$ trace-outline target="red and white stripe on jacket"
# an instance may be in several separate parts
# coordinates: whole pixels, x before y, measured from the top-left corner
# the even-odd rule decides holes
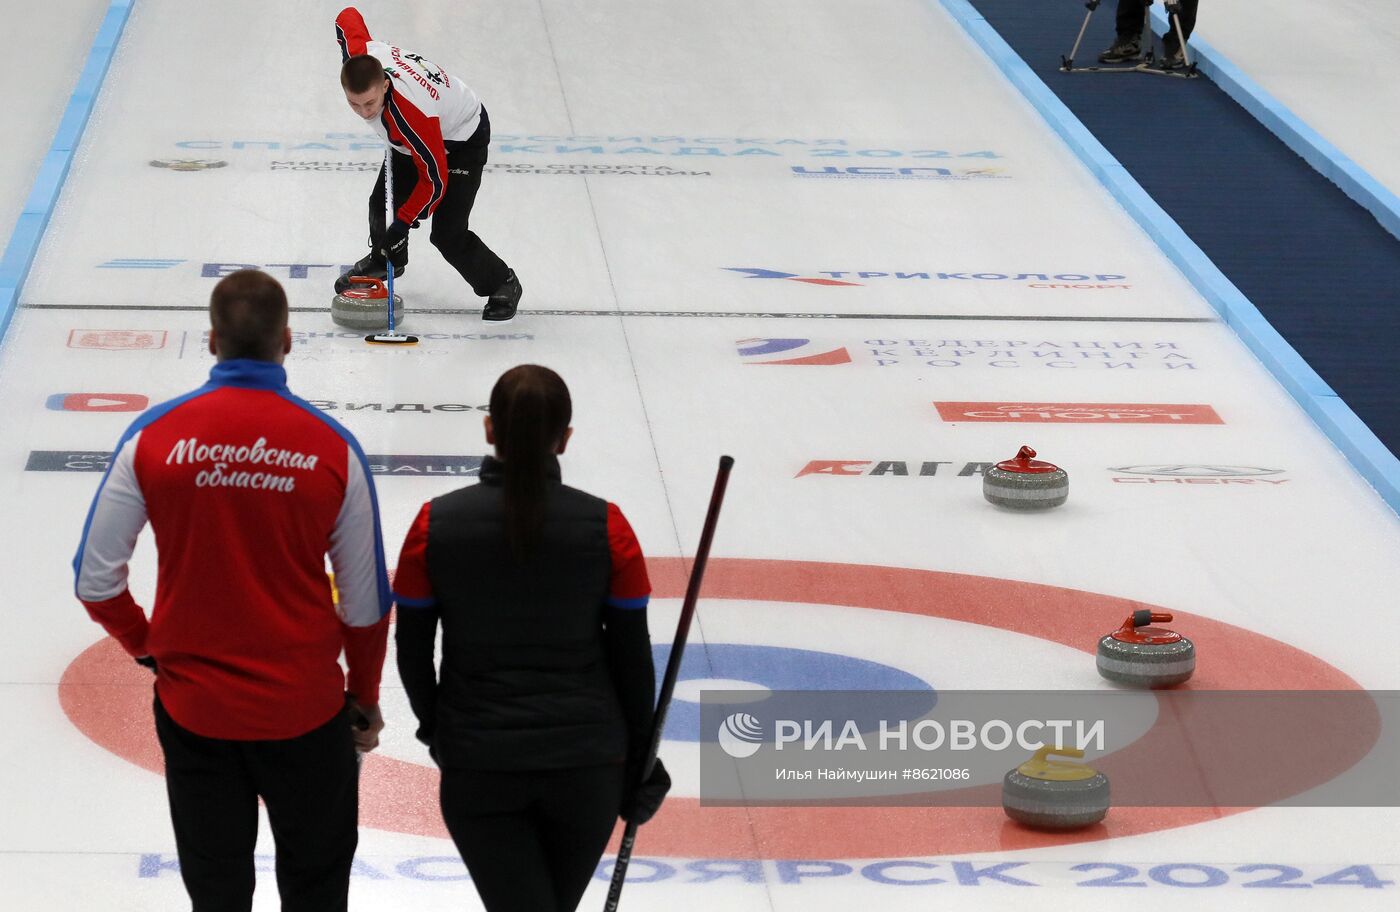
[[[378,59],[392,79],[384,111],[371,126],[398,151],[412,156],[419,178],[412,193],[397,210],[396,219],[410,225],[431,215],[445,192],[448,176],[444,141],[467,141],[480,125],[481,102],[472,88],[420,55],[371,38],[360,12],[349,6],[336,17],[336,32],[343,59],[368,54]]]
[[[204,737],[239,740],[283,739],[297,736],[327,722],[341,709],[348,683],[338,661],[343,646],[349,669],[348,690],[365,704],[376,703],[387,638],[390,600],[375,491],[366,459],[350,432],[287,390],[284,368],[274,363],[240,359],[218,363],[204,387],[143,413],[121,438],[93,502],[74,563],[77,595],[92,616],[133,656],[151,655],[158,664],[156,692],[173,720]],[[128,563],[145,523],[151,523],[158,553],[157,594],[149,622],[127,589]],[[329,554],[339,598],[335,605],[325,566]]]

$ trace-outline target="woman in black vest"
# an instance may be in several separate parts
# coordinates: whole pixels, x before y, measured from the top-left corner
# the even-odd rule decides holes
[[[424,503],[406,538],[396,573],[398,667],[423,740],[441,769],[441,809],[448,828],[488,912],[574,910],[597,866],[618,816],[643,822],[655,812],[669,783],[663,768],[640,788],[635,782],[652,733],[655,681],[646,617],[650,587],[640,546],[617,506],[562,484],[558,460],[570,438],[571,399],[562,378],[547,368],[526,364],[503,373],[493,389],[484,430],[496,453],[483,462],[478,483]],[[434,644],[439,622],[443,631],[441,672],[434,667]]]

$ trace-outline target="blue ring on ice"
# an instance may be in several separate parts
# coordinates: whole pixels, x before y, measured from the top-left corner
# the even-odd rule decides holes
[[[898,699],[898,713],[909,719],[911,711],[921,715],[937,703],[937,692],[929,682],[906,671],[874,661],[836,653],[767,645],[713,643],[687,645],[676,683],[712,679],[741,681],[775,691],[901,691],[918,693]],[[701,739],[700,703],[676,697],[667,712],[665,739],[696,742]],[[875,727],[884,715],[862,705],[845,714],[837,704],[828,708],[857,720],[865,731],[867,721]],[[671,650],[670,644],[653,645],[658,691]],[[714,741],[715,732],[708,732],[704,740]],[[748,703],[747,708],[761,707],[762,703]]]

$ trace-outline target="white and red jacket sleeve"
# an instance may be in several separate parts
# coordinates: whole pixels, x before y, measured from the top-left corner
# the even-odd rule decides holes
[[[383,594],[380,588],[380,567],[376,565],[375,555],[382,554],[373,490],[363,462],[352,454],[349,460],[346,494],[333,531],[328,552],[335,577],[338,597],[337,610],[341,619],[347,670],[346,690],[363,704],[378,704],[380,676],[387,650],[388,619],[383,609]]]
[[[338,14],[335,21],[336,35],[342,54],[342,62],[352,57],[368,53],[367,45],[371,39],[366,25],[361,15],[355,7],[347,7]]]
[[[128,564],[139,536],[147,521],[146,503],[135,472],[134,457],[140,437],[140,432],[120,443],[91,508],[80,563],[77,569],[76,593],[91,617],[134,658],[147,655],[145,641],[150,626],[144,611],[135,601],[127,588]]]
[[[372,39],[361,15],[354,7],[347,7],[336,18],[336,33],[344,61],[353,56],[372,55],[381,61],[391,79],[391,87],[378,126],[392,146],[412,157],[418,178],[413,190],[396,211],[395,219],[408,227],[431,216],[442,199],[447,187],[448,170],[442,125],[439,115],[443,97],[439,89],[412,80],[421,77],[413,65],[403,59],[400,49]]]

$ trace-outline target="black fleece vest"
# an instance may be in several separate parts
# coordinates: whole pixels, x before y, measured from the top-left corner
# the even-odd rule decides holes
[[[437,707],[437,749],[442,765],[481,769],[551,769],[623,762],[627,731],[603,649],[602,612],[609,588],[611,564],[606,501],[560,483],[556,461],[547,494],[542,535],[531,557],[523,565],[514,558],[505,536],[502,464],[488,457],[481,469],[480,483],[434,499],[431,506],[427,550],[428,570],[443,629],[442,660]]]

